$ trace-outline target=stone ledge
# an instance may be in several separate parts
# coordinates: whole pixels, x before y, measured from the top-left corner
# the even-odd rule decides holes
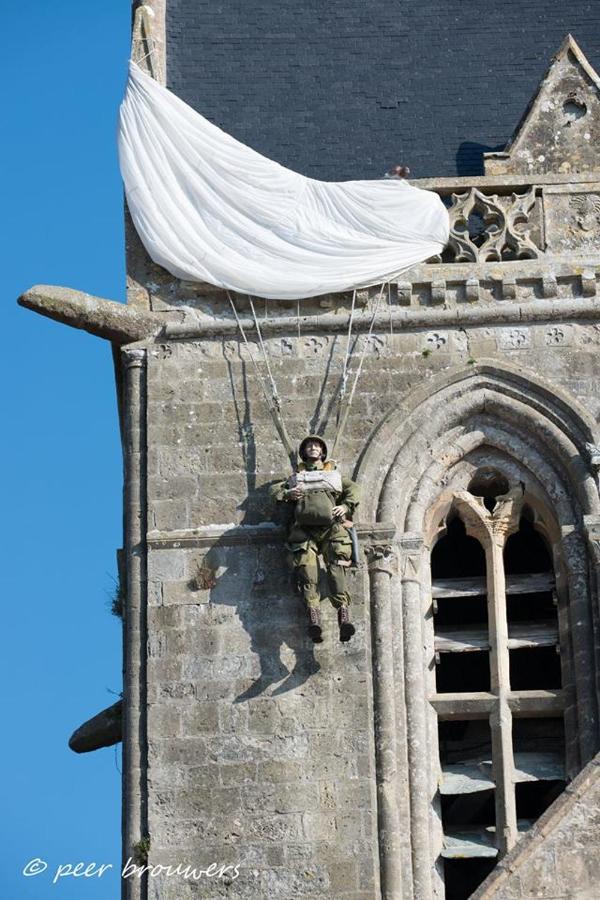
[[[472,187],[483,188],[496,192],[534,186],[565,184],[585,185],[589,183],[596,183],[600,177],[600,173],[597,169],[582,173],[548,174],[535,174],[493,175],[435,178],[409,179],[409,183],[420,188],[434,191],[442,196],[449,195],[458,191],[465,191]]]
[[[441,326],[451,327],[478,326],[497,324],[514,324],[518,322],[538,322],[565,321],[571,319],[586,320],[600,320],[600,302],[594,297],[581,297],[574,299],[555,300],[547,299],[535,299],[525,303],[506,302],[479,304],[464,303],[453,307],[444,306],[400,308],[396,306],[376,315],[373,328],[375,333],[392,328],[408,330]],[[283,334],[296,334],[299,328],[303,334],[324,332],[331,333],[347,333],[350,316],[346,314],[327,313],[308,317],[278,316],[263,320],[261,326],[262,335]],[[184,323],[168,322],[157,341],[186,340],[207,337],[236,337],[238,333],[237,322],[229,319],[189,319]],[[353,321],[353,333],[362,333],[369,330],[370,320],[366,315]],[[252,319],[245,318],[240,320],[243,328],[251,335],[255,333]]]
[[[147,535],[147,542],[150,549],[177,549],[211,547],[216,541],[226,546],[261,544],[280,544],[285,536],[285,531],[282,527],[269,522],[263,522],[255,525],[237,525],[230,523],[219,525],[203,526],[199,528],[168,531],[150,531]],[[369,524],[357,523],[356,528],[360,540],[367,543],[393,539],[396,533],[396,527],[391,523],[375,523]]]

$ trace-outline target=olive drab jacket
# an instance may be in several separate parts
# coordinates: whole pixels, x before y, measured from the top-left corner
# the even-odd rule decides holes
[[[335,472],[335,463],[317,461],[302,463],[299,467],[298,480],[302,479],[302,473],[317,473],[321,470],[325,476],[323,489],[305,490],[299,500],[290,500],[287,495],[293,479],[277,483],[271,489],[271,495],[274,500],[294,504],[293,521],[288,537],[287,545],[290,550],[294,551],[302,548],[311,538],[316,537],[320,540],[328,536],[335,540],[351,540],[347,530],[342,523],[333,519],[332,511],[334,506],[344,504],[348,509],[346,519],[352,519],[360,498],[359,486],[351,480],[336,473],[337,478],[331,477],[331,485],[327,484],[328,473]]]

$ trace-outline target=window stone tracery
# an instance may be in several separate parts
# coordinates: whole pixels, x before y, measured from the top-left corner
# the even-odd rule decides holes
[[[504,856],[566,783],[563,719],[566,699],[560,684],[535,669],[540,682],[521,691],[519,681],[536,653],[556,653],[560,648],[558,621],[555,610],[554,622],[540,616],[545,608],[538,600],[540,614],[529,621],[514,617],[515,599],[524,609],[536,608],[536,598],[556,597],[553,567],[547,551],[543,572],[513,573],[514,563],[506,556],[525,528],[525,543],[531,550],[541,538],[524,516],[524,485],[520,483],[495,498],[493,510],[486,506],[486,498],[474,496],[468,491],[455,491],[446,519],[452,522],[432,550],[432,625],[434,633],[435,673],[429,684],[429,698],[436,710],[439,751],[439,795],[434,802],[442,827],[438,832],[439,864],[448,897],[467,897],[500,857]],[[456,556],[445,560],[451,571],[461,572],[461,577],[439,578],[439,550],[447,540],[455,540]],[[484,552],[486,562],[477,564],[477,554],[465,544],[465,538]],[[535,722],[544,721],[547,735],[535,733]],[[470,487],[482,486],[482,472],[472,477]],[[517,654],[530,654],[530,662],[514,661]],[[457,522],[466,536],[456,544]],[[527,568],[527,554],[521,546],[521,564]],[[453,627],[437,624],[448,620],[448,611]],[[442,660],[455,659],[450,669]],[[488,472],[488,484],[493,484],[493,472]],[[530,566],[536,570],[535,553]],[[473,741],[481,743],[476,754]],[[475,658],[475,666],[463,663]],[[461,560],[461,552],[470,558]]]

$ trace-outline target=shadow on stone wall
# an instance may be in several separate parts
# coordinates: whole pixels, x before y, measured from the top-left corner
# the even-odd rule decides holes
[[[504,149],[504,144],[493,146],[485,145],[477,142],[465,141],[460,144],[456,153],[456,168],[458,176],[479,176],[484,175],[484,165],[483,154],[489,152],[498,152]]]
[[[342,375],[338,376],[336,384],[332,390],[329,386],[329,377],[338,341],[339,335],[335,335],[331,344],[314,412],[309,422],[308,433],[315,434],[323,434],[327,425],[337,408],[342,382]],[[350,349],[352,353],[356,347],[358,337],[354,336]],[[329,392],[329,397],[326,404],[325,399]]]
[[[204,558],[196,587],[210,590],[209,599],[213,606],[233,607],[250,640],[250,649],[258,659],[259,672],[253,683],[236,697],[234,702],[241,703],[256,697],[278,684],[272,695],[279,695],[298,687],[319,670],[312,643],[306,635],[306,612],[287,564],[284,535],[289,523],[288,509],[281,504],[274,505],[270,497],[272,481],[256,487],[256,442],[249,397],[247,367],[242,363],[242,397],[236,387],[231,365],[228,361],[228,370],[247,482],[247,495],[240,506],[243,516],[241,523],[212,545]],[[265,533],[265,520],[268,516],[273,530],[272,537]],[[290,669],[281,656],[295,659]],[[231,660],[239,654],[239,649],[231,647]],[[322,404],[319,397],[315,419]],[[257,522],[261,522],[260,531],[254,530]],[[240,669],[245,668],[240,658]]]
[[[228,373],[235,412],[239,440],[241,445],[247,483],[247,489],[249,497],[253,493],[256,483],[256,441],[251,416],[251,411],[248,390],[248,381],[247,368],[244,362],[241,366],[242,378],[243,408],[240,402],[235,382],[231,360],[226,360]]]
[[[299,686],[320,669],[314,655],[314,647],[306,633],[306,614],[303,602],[293,583],[292,574],[288,571],[282,531],[273,523],[273,538],[267,542],[245,534],[243,523],[225,538],[215,542],[204,558],[202,572],[207,580],[204,585],[210,589],[209,600],[213,607],[233,607],[242,626],[250,639],[250,651],[257,656],[258,672],[253,683],[236,697],[234,702],[241,703],[261,695],[274,685],[278,685],[270,696],[282,694]],[[239,656],[239,668],[243,673],[248,651],[234,645],[229,655],[233,674],[237,669],[235,659]],[[267,494],[270,485],[265,485],[258,490]]]

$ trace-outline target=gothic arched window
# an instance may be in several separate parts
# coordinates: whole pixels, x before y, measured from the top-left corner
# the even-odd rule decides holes
[[[449,511],[439,524],[438,539],[431,552],[431,622],[433,654],[428,696],[437,715],[439,790],[434,802],[441,825],[438,837],[438,869],[447,900],[466,898],[566,786],[564,673],[561,661],[562,612],[558,603],[552,551],[544,535],[544,524],[525,503],[523,485],[511,487],[500,471],[478,470],[467,490],[454,493]]]

